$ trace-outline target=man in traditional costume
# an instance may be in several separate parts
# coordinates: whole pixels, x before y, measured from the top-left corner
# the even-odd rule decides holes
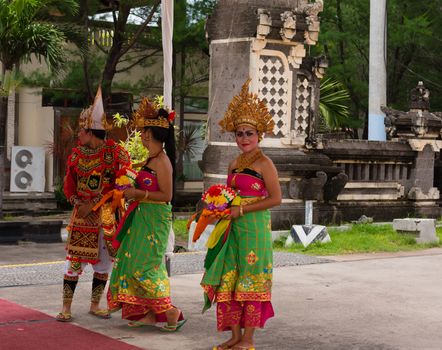
[[[106,203],[98,208],[94,208],[103,196],[114,188],[117,172],[124,167],[130,167],[130,157],[126,151],[112,140],[105,139],[106,131],[111,128],[107,123],[104,111],[100,86],[93,104],[81,113],[79,120],[79,145],[73,149],[68,159],[66,174],[64,180],[64,192],[67,198],[73,206],[73,210],[70,222],[67,228],[69,233],[66,247],[67,253],[64,271],[63,294],[63,305],[62,310],[56,317],[57,321],[66,322],[72,321],[71,306],[75,290],[79,277],[88,263],[92,265],[94,271],[90,309],[89,313],[100,318],[110,318],[108,311],[98,308],[112,265],[112,258],[108,251],[116,228],[115,216],[110,203]]]

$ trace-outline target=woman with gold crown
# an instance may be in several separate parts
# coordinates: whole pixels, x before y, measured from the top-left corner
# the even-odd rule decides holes
[[[228,171],[227,185],[235,189],[240,198],[240,204],[232,207],[230,217],[232,221],[227,238],[221,239],[213,249],[208,250],[205,263],[206,270],[201,283],[205,293],[206,304],[204,310],[210,307],[213,301],[217,303],[217,327],[219,331],[232,331],[231,339],[213,348],[214,350],[231,349],[254,349],[253,335],[256,328],[263,328],[266,320],[274,316],[271,300],[273,258],[271,228],[269,208],[279,205],[281,201],[281,192],[277,171],[271,159],[264,155],[259,146],[264,134],[273,132],[274,123],[265,103],[254,94],[248,91],[249,79],[243,86],[240,94],[233,98],[224,117],[219,123],[223,131],[234,132],[236,143],[242,153],[229,164]]]
[[[173,193],[173,176],[175,160],[175,147],[174,128],[170,121],[175,112],[169,112],[162,108],[160,98],[153,102],[143,98],[138,109],[133,116],[133,122],[136,127],[141,129],[141,136],[142,142],[149,152],[148,158],[142,166],[136,178],[136,187],[129,188],[124,191],[125,198],[132,201],[118,230],[115,243],[119,246],[110,281],[108,293],[108,307],[111,312],[122,309],[122,318],[131,321],[127,324],[131,327],[138,327],[154,325],[158,322],[168,322],[161,330],[170,332],[177,331],[186,321],[179,309],[172,305],[170,295],[170,286],[164,260],[172,218],[170,201]]]

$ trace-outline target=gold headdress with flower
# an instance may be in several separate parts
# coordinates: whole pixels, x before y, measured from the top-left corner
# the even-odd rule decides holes
[[[175,111],[170,112],[165,109],[164,105],[164,101],[162,96],[158,96],[151,102],[147,97],[143,97],[137,110],[133,113],[133,117],[132,122],[134,126],[139,128],[156,126],[168,129],[175,116]],[[167,118],[158,114],[160,109],[163,109],[167,112],[168,116]]]
[[[93,104],[86,109],[81,112],[79,119],[79,124],[80,128],[86,129],[105,130],[110,130],[113,126],[107,122],[106,115],[104,111],[102,96],[101,86],[99,86]]]
[[[249,84],[251,80],[249,78],[243,85],[240,94],[234,96],[228,107],[223,119],[219,123],[222,129],[222,132],[228,131],[229,132],[233,132],[237,129],[239,125],[246,124],[253,126],[261,136],[264,133],[272,133],[275,124],[270,113],[265,103],[259,99],[257,95],[253,93],[249,93]]]

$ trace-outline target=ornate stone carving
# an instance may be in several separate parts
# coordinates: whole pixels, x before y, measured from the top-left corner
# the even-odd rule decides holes
[[[298,69],[302,63],[303,58],[306,56],[306,51],[304,45],[299,43],[296,43],[292,48],[291,46],[290,50],[289,54],[287,58],[290,64],[293,68]]]
[[[281,19],[283,23],[283,24],[280,30],[280,33],[282,40],[287,42],[292,40],[296,33],[296,15],[291,11],[286,11],[281,14]]]
[[[261,51],[265,48],[267,44],[267,40],[265,39],[253,39],[251,44],[251,48],[253,52],[257,52]]]
[[[299,137],[300,136],[307,137],[309,128],[312,122],[311,113],[312,88],[308,79],[306,76],[299,75],[297,80],[296,91],[296,99],[295,120],[293,128]]]
[[[328,181],[324,187],[324,200],[327,201],[336,200],[339,194],[341,193],[348,181],[348,175],[343,172],[341,172]]]
[[[417,86],[415,87],[417,88],[412,89],[410,93],[410,109],[411,111],[415,110],[428,111],[430,106],[429,100],[430,92],[424,85],[422,81],[419,81]]]
[[[434,187],[430,188],[430,190],[425,194],[420,187],[412,187],[408,193],[408,197],[409,199],[418,200],[436,200],[440,198],[440,194],[438,189]]]
[[[304,37],[306,45],[315,45],[318,40],[320,28],[320,21],[318,16],[319,12],[323,12],[323,0],[317,0],[313,3],[310,3],[303,7],[303,11],[306,16],[307,29],[304,33]]]
[[[433,152],[439,152],[442,148],[442,140],[428,140],[414,139],[410,139],[409,138],[408,143],[413,151],[421,152],[424,148],[428,145],[432,148]]]
[[[290,197],[294,199],[313,200],[323,200],[324,186],[327,181],[327,174],[322,171],[316,171],[316,177],[307,179],[301,179],[291,178],[289,186],[289,193]]]
[[[270,33],[272,24],[271,13],[267,10],[261,8],[257,10],[257,17],[259,21],[257,28],[257,32],[256,37],[259,39],[266,39],[267,35]]]
[[[288,77],[288,67],[280,57],[261,55],[258,63],[259,71],[257,86],[259,97],[266,103],[275,123],[274,134],[283,137],[289,134],[290,130],[289,121],[286,116],[290,114],[289,96],[291,94]]]
[[[312,16],[317,18],[319,13],[323,11],[323,0],[315,0],[315,2],[306,4],[302,9],[303,13],[309,16]]]
[[[419,82],[416,88],[412,89],[410,93],[410,110],[405,112],[382,106],[381,109],[386,115],[385,124],[387,135],[390,139],[396,137],[404,139],[437,139],[441,137],[442,129],[442,118],[436,113],[432,113],[428,111],[429,105],[429,90],[425,88],[422,82]]]
[[[416,115],[413,116],[412,119],[413,126],[411,128],[414,133],[417,137],[418,138],[423,138],[427,132],[428,130],[428,126],[427,128],[426,122],[421,110],[418,110]]]
[[[327,58],[323,55],[324,56],[315,57],[314,59],[314,63],[312,68],[313,72],[318,79],[322,79],[324,76],[326,69],[327,67],[328,69],[328,62]]]

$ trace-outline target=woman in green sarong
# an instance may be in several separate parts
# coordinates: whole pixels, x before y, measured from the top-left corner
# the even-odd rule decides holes
[[[231,223],[229,232],[207,253],[205,264],[206,271],[201,283],[205,292],[206,310],[213,302],[217,302],[217,327],[219,331],[231,330],[232,334],[229,340],[213,348],[218,349],[254,349],[253,335],[256,328],[262,328],[268,318],[274,315],[271,300],[273,258],[271,228],[269,208],[279,205],[281,201],[281,190],[276,169],[273,163],[258,147],[264,133],[272,133],[274,123],[264,103],[253,94],[248,93],[248,81],[243,85],[241,93],[232,100],[224,117],[220,124],[224,131],[234,132],[237,145],[242,153],[229,164],[227,185],[235,189],[240,197],[240,204],[231,208]]]
[[[169,119],[169,113],[144,97],[139,108],[134,114],[134,123],[136,127],[142,128],[141,137],[143,144],[149,151],[149,156],[136,177],[136,187],[124,190],[125,199],[134,200],[130,205],[117,233],[114,243],[118,250],[111,277],[108,294],[108,307],[111,312],[122,309],[122,318],[130,321],[128,325],[132,327],[139,327],[147,325],[154,325],[158,322],[168,322],[161,330],[166,331],[176,331],[184,324],[185,320],[180,310],[172,305],[170,297],[170,287],[164,260],[172,219],[170,202],[172,198],[173,188],[173,166],[175,158],[175,148],[174,131]]]

